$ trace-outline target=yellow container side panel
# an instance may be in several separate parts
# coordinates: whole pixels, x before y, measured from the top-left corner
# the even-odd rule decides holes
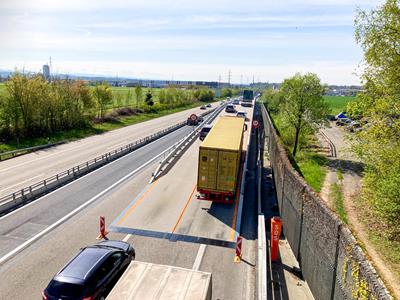
[[[199,157],[198,180],[197,184],[198,188],[208,189],[215,190],[217,187],[217,178],[218,156],[218,151],[213,149],[206,149],[200,148]]]
[[[237,152],[219,151],[218,171],[217,186],[217,190],[223,191],[235,192],[237,176],[239,164],[239,155]]]

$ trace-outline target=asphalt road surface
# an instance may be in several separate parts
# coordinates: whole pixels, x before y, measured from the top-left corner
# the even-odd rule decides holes
[[[99,215],[105,216],[107,225],[114,220],[142,193],[158,163],[159,159],[153,159],[193,129],[185,127],[130,154],[53,192],[5,217],[0,218],[0,261],[4,259],[0,266],[0,299],[40,299],[42,291],[55,273],[83,246],[95,243],[98,232]],[[213,299],[251,299],[255,297],[255,286],[256,214],[253,196],[246,194],[243,206],[242,232],[244,236],[243,249],[243,259],[241,263],[234,263],[234,249],[221,245],[214,245],[139,235],[111,233],[107,236],[111,239],[121,239],[129,241],[136,248],[137,260],[202,270],[213,273]],[[201,220],[208,221],[211,217],[208,213],[211,203],[191,199],[196,206],[187,210],[188,214],[181,217],[181,225],[175,228],[181,233],[197,235],[202,227]],[[229,224],[219,224],[220,227],[208,224],[209,231],[216,234],[221,229],[232,230],[231,219]],[[183,163],[187,163],[195,157],[196,142],[185,154],[187,158]],[[33,241],[29,245],[6,259],[4,257],[28,241]],[[175,213],[166,222],[166,228],[172,229],[170,221],[177,221]],[[153,219],[144,212],[140,216],[144,222]],[[192,231],[188,230],[187,225],[191,218],[195,225]],[[34,242],[32,239],[44,230],[49,230]],[[173,181],[174,168],[166,175]],[[196,211],[204,215],[199,217],[190,211]],[[216,237],[220,239],[231,239],[229,234],[224,237]],[[163,207],[159,206],[158,212],[163,213]],[[142,202],[150,207],[155,204]],[[175,197],[178,193],[172,193],[170,197]],[[177,205],[181,211],[183,206]],[[221,208],[228,211],[230,208]],[[64,217],[73,214],[68,218]]]
[[[84,162],[110,151],[150,135],[175,124],[184,121],[193,113],[198,114],[205,111],[198,108],[195,108],[165,116],[115,130],[58,146],[28,154],[4,161],[0,161],[0,197],[37,182]],[[219,104],[213,104],[214,107]]]

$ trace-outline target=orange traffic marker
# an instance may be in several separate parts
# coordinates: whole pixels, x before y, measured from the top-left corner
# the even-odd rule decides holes
[[[98,237],[95,239],[100,240],[106,238],[106,236],[108,233],[108,231],[106,231],[105,221],[105,217],[104,216],[100,216],[100,233]]]
[[[239,263],[241,261],[242,249],[242,238],[243,237],[239,236],[237,238],[236,250],[234,261],[235,263]]]

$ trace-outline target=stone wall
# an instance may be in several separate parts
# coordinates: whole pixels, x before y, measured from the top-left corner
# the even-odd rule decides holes
[[[319,196],[309,187],[301,176],[293,169],[286,152],[264,106],[261,105],[265,133],[273,173],[280,213],[282,220],[284,233],[300,265],[303,275],[309,286],[315,298],[323,300],[330,299],[392,299],[387,290],[346,225],[336,216]]]

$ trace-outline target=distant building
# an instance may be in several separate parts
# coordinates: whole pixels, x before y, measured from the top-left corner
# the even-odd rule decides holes
[[[49,65],[45,64],[47,65],[43,65],[42,70],[43,68],[43,75],[45,79],[46,80],[50,80],[50,69]]]

